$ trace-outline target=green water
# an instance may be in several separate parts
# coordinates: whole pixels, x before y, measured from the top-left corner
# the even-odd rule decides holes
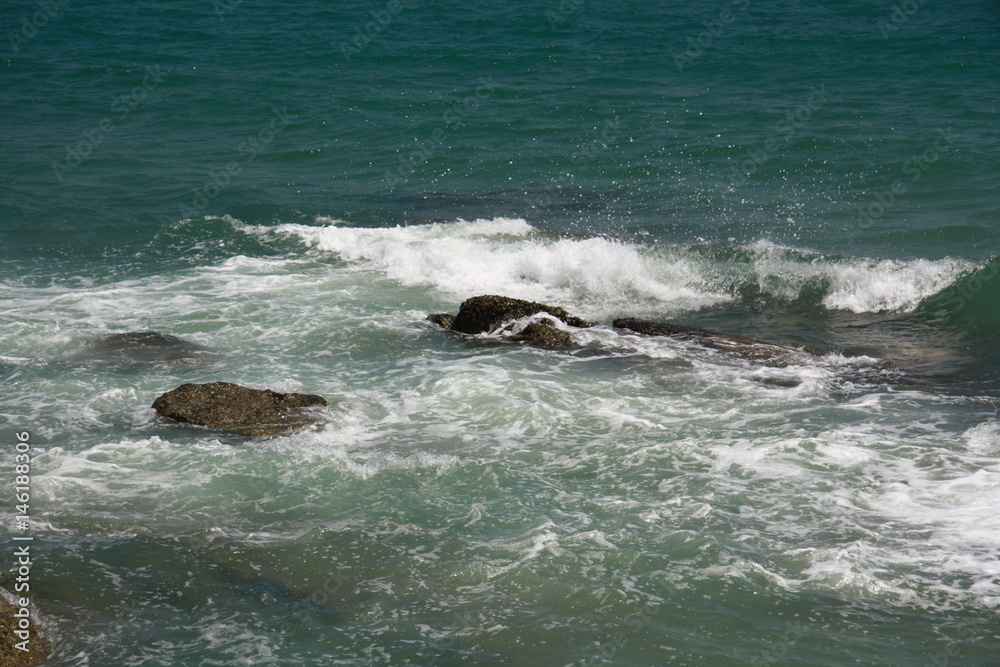
[[[14,470],[16,433],[31,433],[31,522],[27,532],[15,522],[14,473],[1,486],[5,589],[15,590],[14,536],[32,535],[32,612],[53,642],[52,665],[689,665],[996,665],[1000,478],[997,322],[999,14],[992,3],[521,3],[484,7],[454,2],[349,3],[147,2],[54,1],[4,3],[0,110],[7,122],[0,165],[0,410],[7,470]],[[250,440],[158,420],[149,404],[181,383],[218,381],[323,395],[331,404],[320,427],[290,436]],[[445,333],[424,319],[486,292],[542,301],[598,322],[567,351]],[[763,366],[678,340],[646,338],[610,326],[617,316],[668,320],[824,350],[786,366]],[[101,334],[156,330],[203,345],[207,353],[176,360],[101,352],[92,345]]]

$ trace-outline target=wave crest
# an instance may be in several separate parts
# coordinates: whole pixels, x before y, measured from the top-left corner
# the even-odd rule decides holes
[[[558,303],[597,318],[617,313],[662,314],[708,307],[735,301],[773,303],[797,302],[804,307],[860,313],[909,312],[978,269],[973,262],[957,258],[905,260],[824,256],[812,251],[760,241],[745,245],[706,244],[668,247],[649,246],[603,237],[569,238],[547,235],[521,219],[503,218],[387,228],[357,228],[323,217],[320,226],[285,224],[272,230],[281,235],[291,236],[320,251],[331,253],[358,269],[376,272],[405,285],[431,287],[462,298],[480,293],[497,293],[519,298]]]

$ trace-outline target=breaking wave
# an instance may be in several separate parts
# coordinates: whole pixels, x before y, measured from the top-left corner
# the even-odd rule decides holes
[[[373,271],[405,285],[423,285],[460,297],[487,292],[570,305],[594,318],[619,312],[666,313],[704,308],[730,302],[797,303],[803,306],[863,313],[888,312],[910,313],[919,308],[924,301],[949,289],[960,289],[962,280],[974,280],[985,269],[966,259],[887,259],[827,256],[805,249],[782,246],[765,241],[742,245],[706,244],[666,247],[644,245],[606,237],[568,238],[546,234],[520,219],[505,218],[382,228],[360,228],[322,217],[319,225],[285,224],[266,231],[293,237],[323,253],[329,253],[362,270]],[[957,295],[945,294],[953,302]]]

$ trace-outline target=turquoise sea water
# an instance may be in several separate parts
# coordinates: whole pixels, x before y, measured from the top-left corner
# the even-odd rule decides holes
[[[996,665],[1000,654],[1000,423],[1000,122],[1000,6],[993,2],[516,2],[492,6],[440,1],[323,2],[12,0],[0,5],[0,118],[0,421],[8,479],[1,483],[4,588],[15,589],[15,433],[31,433],[31,601],[54,646],[51,665],[844,665]],[[324,427],[285,437],[248,439],[162,422],[149,407],[156,396],[185,382],[217,381],[324,395],[331,403]],[[486,292],[542,301],[599,322],[568,352],[445,333],[423,319]],[[613,318],[632,316],[708,327],[827,351],[784,368],[761,366],[676,340],[645,338],[611,327]],[[169,332],[211,351],[188,360],[125,357],[93,349],[99,335],[136,330]]]

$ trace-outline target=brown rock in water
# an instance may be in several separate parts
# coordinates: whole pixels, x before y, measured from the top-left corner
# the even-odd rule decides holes
[[[100,337],[93,342],[93,347],[103,349],[118,349],[138,347],[156,347],[187,348],[198,349],[196,345],[176,336],[152,331],[139,331],[105,335]]]
[[[780,362],[805,353],[816,355],[822,353],[818,351],[794,348],[712,330],[670,323],[663,323],[627,318],[613,320],[613,326],[652,336],[669,336],[691,341],[710,348],[722,350],[733,353],[753,361]]]
[[[91,352],[107,358],[139,362],[162,361],[172,361],[196,356],[207,351],[203,347],[172,335],[151,331],[140,331],[105,335],[95,339],[89,343],[88,347]]]
[[[283,434],[319,421],[319,415],[303,411],[304,407],[327,406],[327,401],[320,396],[304,394],[285,394],[267,390],[258,390],[227,382],[216,382],[204,384],[185,384],[158,397],[152,405],[159,415],[179,421],[232,432],[249,436],[262,436]]]
[[[429,315],[426,319],[440,326],[445,329],[451,329],[456,319],[454,315],[443,313],[441,314],[435,314]]]
[[[568,333],[557,328],[546,322],[534,322],[529,324],[518,334],[510,337],[510,340],[521,341],[527,342],[538,345],[554,347],[562,347],[571,346],[575,344],[572,336]]]
[[[471,297],[461,304],[459,312],[451,326],[452,330],[469,334],[491,333],[505,323],[542,312],[547,313],[571,326],[580,327],[592,327],[593,323],[571,315],[561,308],[549,306],[534,302],[494,295]]]
[[[18,625],[18,618],[14,615],[20,608],[10,604],[0,597],[0,667],[28,667],[39,664],[50,654],[51,649],[46,639],[38,634],[36,621],[32,615],[29,639],[25,640],[17,635]],[[17,647],[19,643],[29,650],[23,651]]]

